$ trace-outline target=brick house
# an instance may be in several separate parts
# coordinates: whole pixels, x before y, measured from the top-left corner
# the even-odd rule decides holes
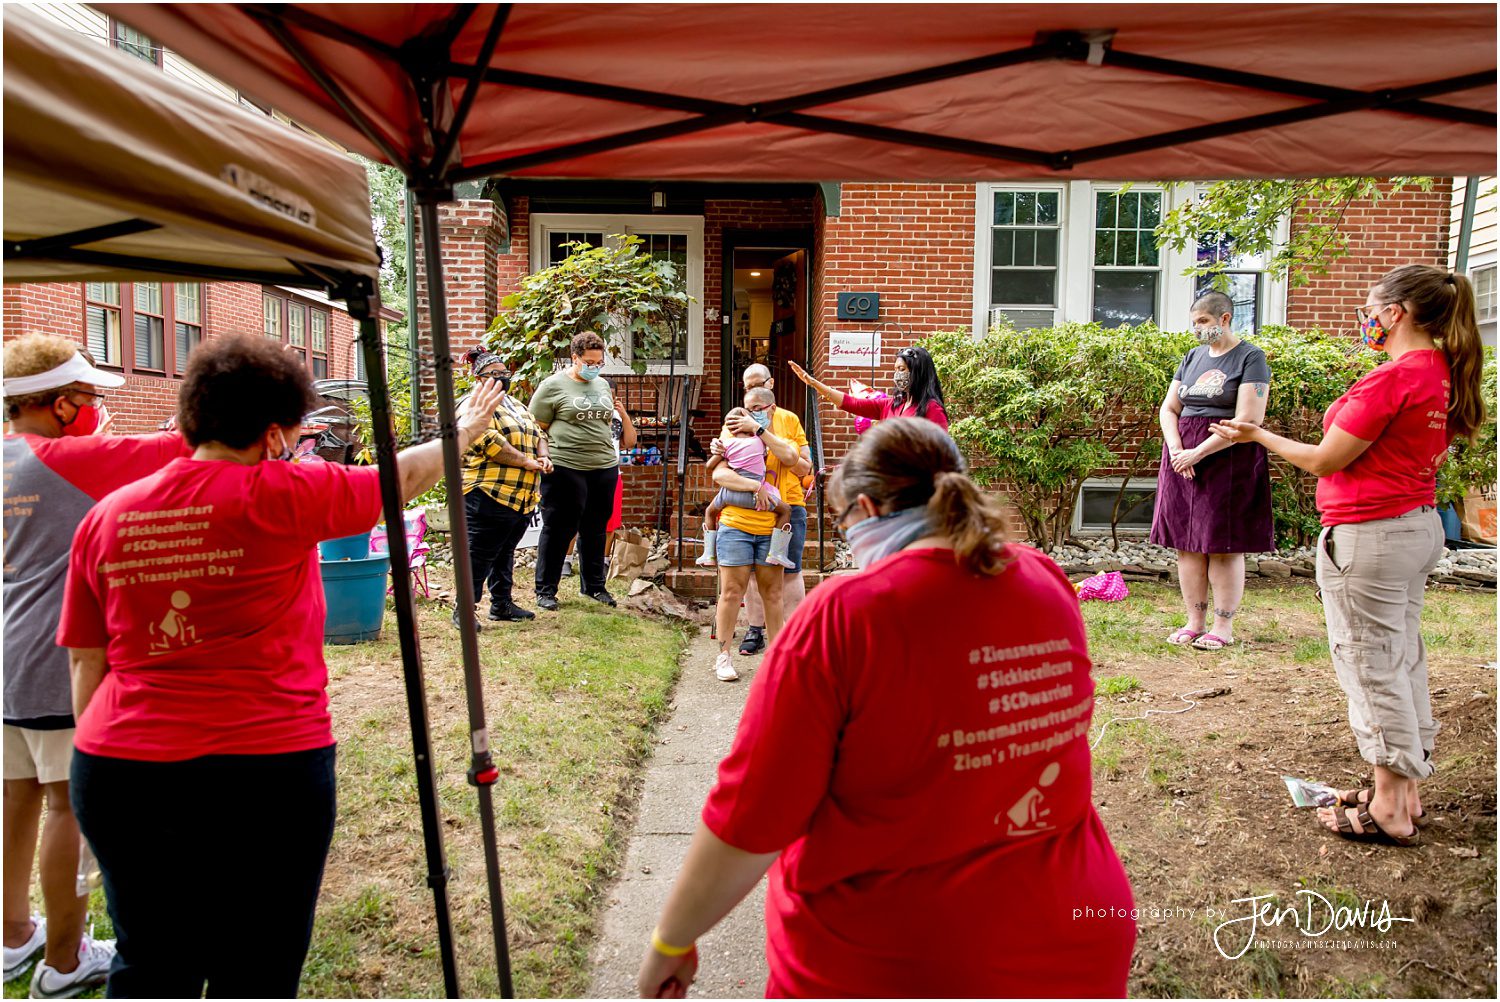
[[[443,248],[454,351],[476,339],[522,276],[560,261],[568,239],[605,240],[617,232],[638,235],[652,253],[670,257],[684,269],[688,290],[698,301],[675,370],[698,382],[692,430],[701,443],[714,433],[723,411],[738,398],[738,374],[749,361],[765,361],[776,371],[780,405],[805,414],[806,395],[784,364],[795,360],[837,387],[856,377],[883,386],[896,350],[937,330],[974,329],[1003,314],[1020,328],[1096,319],[1111,325],[1148,320],[1183,326],[1197,289],[1183,273],[1189,254],[1156,247],[1150,233],[1160,215],[1187,192],[1138,183],[1118,198],[1119,184],[1102,180],[992,184],[664,184],[503,180],[470,189],[443,210]],[[1231,262],[1237,329],[1251,336],[1264,323],[1347,331],[1370,282],[1397,263],[1447,260],[1452,184],[1445,178],[1430,192],[1411,191],[1348,211],[1352,252],[1326,275],[1297,290],[1271,279],[1261,261],[1242,257]],[[667,362],[651,359],[645,378],[616,363],[605,369],[634,414],[652,423]],[[653,525],[660,510],[661,468],[626,466],[626,524]],[[825,406],[819,411],[825,463],[834,463],[855,440],[851,419]],[[841,319],[839,293],[878,293],[873,319]],[[696,465],[688,483],[689,499],[708,491]],[[659,432],[642,428],[648,442]]]
[[[6,341],[34,331],[71,337],[90,350],[102,367],[122,373],[127,384],[107,394],[106,405],[116,418],[116,430],[128,433],[154,430],[173,412],[188,353],[204,338],[237,331],[258,331],[282,341],[302,356],[313,378],[363,378],[364,368],[356,346],[356,323],[340,305],[308,290],[234,283],[137,282],[133,283],[30,283],[4,286],[3,333]],[[118,49],[159,67],[163,73],[218,95],[240,108],[226,107],[226,114],[272,114],[146,37],[98,11],[77,3],[37,4],[38,12],[84,37]],[[400,320],[402,314],[383,308],[382,321]],[[272,116],[294,128],[284,116]]]

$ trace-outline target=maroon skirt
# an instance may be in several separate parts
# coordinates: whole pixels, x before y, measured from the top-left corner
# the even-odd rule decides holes
[[[1158,490],[1150,542],[1187,553],[1259,553],[1274,550],[1274,536],[1270,479],[1267,452],[1260,444],[1244,443],[1231,446],[1202,459],[1194,468],[1191,480],[1172,470],[1169,452],[1164,444],[1158,477]],[[1185,448],[1193,448],[1209,437],[1210,418],[1180,417],[1179,431]]]

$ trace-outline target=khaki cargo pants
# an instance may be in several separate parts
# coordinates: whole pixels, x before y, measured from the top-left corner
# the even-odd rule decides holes
[[[1427,577],[1442,556],[1445,538],[1436,509],[1424,505],[1396,518],[1326,527],[1319,538],[1316,579],[1322,595],[1330,647],[1337,678],[1348,699],[1348,717],[1363,759],[1409,778],[1422,779],[1432,775],[1431,756],[1438,727],[1431,712],[1425,646],[1419,630]]]

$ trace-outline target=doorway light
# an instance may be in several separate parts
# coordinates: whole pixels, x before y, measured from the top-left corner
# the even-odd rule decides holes
[[[761,277],[762,273],[761,271],[751,271],[750,274],[751,277]]]

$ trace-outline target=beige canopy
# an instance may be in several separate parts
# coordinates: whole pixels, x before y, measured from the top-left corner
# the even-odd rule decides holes
[[[118,50],[91,43],[34,14],[12,6],[4,17],[4,277],[7,282],[107,280],[169,276],[305,285],[340,285],[348,275],[377,276],[379,257],[372,230],[366,177],[360,165],[318,140],[270,118],[173,79]]]

